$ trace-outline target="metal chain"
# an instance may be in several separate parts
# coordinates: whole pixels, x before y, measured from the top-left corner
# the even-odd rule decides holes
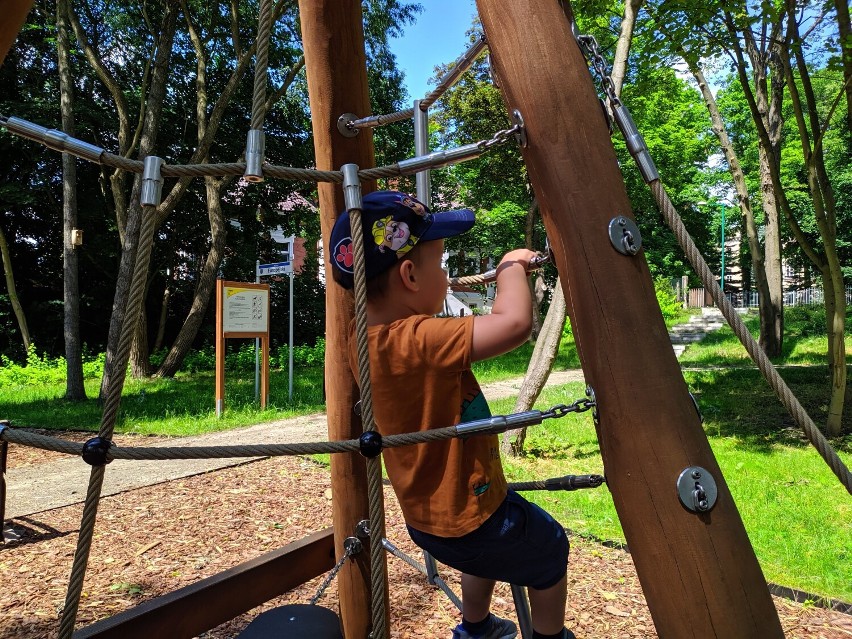
[[[357,538],[351,537],[344,540],[344,553],[339,560],[326,577],[316,593],[310,601],[310,605],[316,605],[319,600],[347,560],[362,550],[362,544]]]
[[[563,404],[559,404],[555,405],[548,410],[542,412],[542,419],[556,418],[560,418],[564,417],[570,413],[580,413],[588,411],[594,408],[597,404],[594,400],[587,398],[580,398],[569,405]]]
[[[523,125],[519,122],[508,129],[500,130],[493,135],[491,139],[478,141],[477,146],[483,151],[487,150],[495,146],[504,144],[510,140],[514,136],[520,134],[523,130]]]
[[[592,35],[579,34],[576,36],[578,44],[586,57],[592,64],[599,78],[603,92],[613,106],[618,106],[622,103],[616,93],[614,83],[608,71],[606,61],[600,51],[599,45],[595,37]]]

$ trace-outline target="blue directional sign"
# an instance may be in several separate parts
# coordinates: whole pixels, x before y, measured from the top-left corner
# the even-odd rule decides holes
[[[290,274],[292,271],[292,265],[290,261],[281,262],[268,264],[263,264],[259,265],[258,274],[259,276],[283,274]]]

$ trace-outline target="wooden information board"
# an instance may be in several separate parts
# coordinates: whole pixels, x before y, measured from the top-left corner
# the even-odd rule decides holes
[[[225,281],[220,279],[217,282],[216,336],[216,416],[221,417],[224,407],[225,355],[225,338],[258,338],[261,343],[262,362],[261,367],[260,400],[261,408],[266,408],[269,385],[269,327],[270,305],[269,284],[263,284]]]

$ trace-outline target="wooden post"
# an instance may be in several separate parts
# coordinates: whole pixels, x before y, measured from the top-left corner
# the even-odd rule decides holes
[[[6,482],[6,477],[8,446],[8,442],[2,441],[0,444],[0,546],[5,545],[5,509],[7,489]],[[8,425],[9,422],[4,423]]]
[[[609,240],[608,225],[615,216],[632,217],[630,205],[591,77],[560,3],[570,12],[567,2],[548,0],[476,0],[507,109],[520,109],[530,142],[523,154],[555,255],[586,380],[594,388],[600,417],[598,436],[608,483],[660,638],[738,637],[784,637],[765,581],[728,488],[709,445],[683,379],[655,299],[653,284],[642,252],[633,257],[617,252]],[[697,515],[680,503],[676,486],[679,475],[691,465],[708,469],[718,486],[718,499],[711,511]]]
[[[218,278],[216,288],[216,308],[215,363],[215,413],[217,418],[221,418],[224,408],[225,386],[225,343],[223,324],[222,310],[224,281]]]
[[[354,113],[360,118],[371,114],[367,82],[361,3],[357,0],[300,0],[299,4],[317,168],[325,170],[339,170],[344,163],[356,163],[361,169],[375,166],[372,132],[363,129],[356,137],[345,138],[337,129],[338,118],[345,113]],[[329,438],[333,440],[355,438],[363,432],[361,422],[352,412],[359,398],[356,383],[347,364],[348,327],[353,316],[353,297],[332,281],[328,239],[335,219],[344,209],[342,187],[322,182],[318,187],[322,230],[325,242],[326,302],[326,343],[325,376]],[[331,459],[335,547],[338,558],[343,554],[343,540],[354,534],[356,523],[369,517],[365,462],[358,454],[335,454]],[[366,549],[346,564],[337,577],[343,631],[347,639],[360,639],[367,636],[371,625],[370,554]],[[375,189],[374,182],[361,186],[364,193]]]
[[[5,2],[3,10],[4,16],[0,23],[0,65],[2,64],[9,50],[12,46],[33,4],[33,0],[12,0],[9,2]]]

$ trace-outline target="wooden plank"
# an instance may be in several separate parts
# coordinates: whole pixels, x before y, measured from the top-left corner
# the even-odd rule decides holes
[[[360,117],[372,114],[367,82],[361,6],[360,0],[300,0],[299,5],[317,169],[338,171],[345,163],[353,163],[364,169],[375,165],[372,131],[363,131],[355,137],[344,137],[337,129],[338,118],[345,113],[353,113]],[[322,233],[325,243],[325,271],[328,276],[326,291],[326,342],[325,377],[329,440],[355,439],[362,433],[362,424],[352,411],[359,398],[356,384],[347,362],[348,329],[353,315],[353,297],[331,280],[331,252],[328,241],[334,221],[345,207],[341,186],[321,182],[318,187]],[[338,558],[343,554],[343,539],[354,534],[357,522],[369,517],[365,461],[356,453],[331,455],[334,527],[337,534],[335,545]],[[366,549],[351,562],[347,562],[337,579],[344,633],[345,637],[366,637],[371,625],[370,552]],[[375,190],[375,182],[362,184],[362,193]]]
[[[1,66],[8,52],[16,39],[25,20],[33,4],[33,0],[11,0],[3,3],[3,17],[0,21],[0,64]]]
[[[144,603],[132,609],[81,629],[73,635],[75,639],[149,639],[153,637],[168,637],[172,639],[190,639],[330,570],[334,565],[333,528],[328,528],[186,587]]]
[[[710,448],[675,357],[655,297],[653,284],[642,252],[633,257],[619,254],[609,242],[608,223],[617,215],[632,217],[631,208],[588,67],[571,33],[568,3],[548,0],[476,0],[491,52],[492,60],[507,108],[521,110],[530,145],[522,151],[556,259],[586,380],[595,391],[600,419],[598,435],[607,479],[658,634],[661,638],[734,637],[783,637],[783,633],[764,578],[725,480]],[[691,465],[708,469],[718,485],[718,500],[711,511],[696,515],[681,504],[675,487],[680,473]]]

